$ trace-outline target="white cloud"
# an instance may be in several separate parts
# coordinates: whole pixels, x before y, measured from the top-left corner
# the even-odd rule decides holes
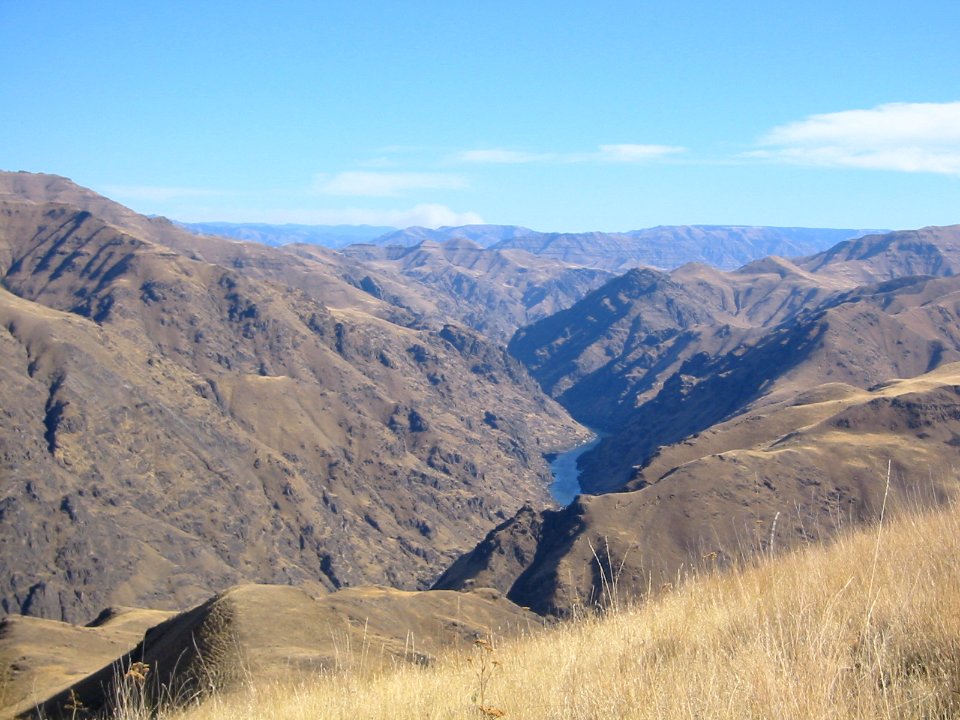
[[[182,216],[177,215],[177,219],[190,222],[219,221],[249,223],[254,222],[280,224],[288,223],[314,225],[370,225],[400,227],[420,226],[432,228],[484,223],[483,218],[476,212],[458,212],[446,206],[437,204],[421,204],[405,209],[342,208],[338,209],[278,209],[266,210],[240,209],[222,210],[210,209],[200,210],[194,209]]]
[[[633,144],[601,144],[596,151],[576,153],[536,153],[496,148],[481,149],[459,152],[447,158],[454,162],[480,164],[574,163],[640,163],[652,161],[667,156],[685,152],[686,148],[676,146]]]
[[[378,197],[392,197],[401,196],[411,191],[428,190],[461,189],[467,186],[466,180],[460,176],[442,173],[394,172],[349,171],[330,176],[326,175],[315,175],[312,189],[316,193],[326,195]]]
[[[557,157],[551,154],[540,154],[521,151],[493,148],[495,149],[482,149],[465,151],[455,154],[451,159],[458,162],[484,164],[522,164],[536,162],[547,162]]]
[[[102,188],[106,195],[127,200],[154,202],[164,202],[177,199],[211,197],[225,195],[222,191],[210,189],[190,187],[176,187],[125,185],[107,185]]]
[[[761,149],[748,154],[752,157],[802,164],[931,173],[960,174],[960,102],[945,103],[890,103],[866,110],[854,110],[815,115],[774,128],[760,140]]]
[[[632,144],[614,144],[612,145],[601,145],[597,154],[597,159],[604,162],[627,163],[636,163],[647,162],[651,160],[685,152],[686,148],[676,146]]]

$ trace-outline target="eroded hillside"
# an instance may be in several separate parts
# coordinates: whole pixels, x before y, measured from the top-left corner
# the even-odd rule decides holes
[[[340,287],[329,307],[319,291],[277,282],[178,248],[187,241],[180,230],[102,201],[108,220],[72,205],[9,199],[3,202],[0,229],[0,350],[3,354],[2,487],[3,610],[64,619],[82,619],[111,604],[181,608],[239,580],[302,584],[315,592],[367,582],[411,588],[427,585],[451,558],[528,499],[544,505],[549,474],[541,453],[573,442],[584,434],[503,349],[461,327],[405,325],[396,308],[332,277],[319,287]],[[95,210],[96,196],[46,180]],[[219,241],[210,238],[199,248],[211,254]]]

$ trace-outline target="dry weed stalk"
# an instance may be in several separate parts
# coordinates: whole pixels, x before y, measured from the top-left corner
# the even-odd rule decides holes
[[[72,687],[69,691],[69,697],[67,702],[63,708],[71,712],[71,720],[76,720],[78,713],[84,712],[87,708],[80,699]]]
[[[592,604],[615,612],[621,610],[619,589],[620,581],[626,562],[629,551],[625,552],[618,567],[614,568],[608,538],[604,536],[604,556],[607,566],[605,570],[604,564],[589,538],[587,539],[588,545],[597,567],[601,583],[601,592],[599,598],[591,598]]]
[[[502,717],[505,713],[497,708],[486,704],[486,696],[489,683],[493,674],[500,666],[500,662],[494,655],[494,648],[491,642],[478,637],[473,644],[473,656],[467,658],[467,663],[472,666],[476,680],[476,689],[471,699],[481,713],[488,717]]]

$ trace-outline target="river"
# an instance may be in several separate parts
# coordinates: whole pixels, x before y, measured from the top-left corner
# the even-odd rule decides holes
[[[549,486],[550,493],[559,505],[568,506],[581,491],[577,462],[580,456],[595,447],[602,439],[599,435],[589,442],[575,447],[567,451],[559,453],[550,463],[551,472],[555,481]]]

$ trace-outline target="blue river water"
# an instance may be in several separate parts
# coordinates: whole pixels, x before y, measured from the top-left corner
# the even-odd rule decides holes
[[[575,447],[567,451],[557,454],[550,464],[550,468],[555,481],[549,486],[550,493],[559,505],[568,506],[581,491],[577,461],[581,455],[595,447],[600,441],[602,437],[598,436],[591,441]]]

